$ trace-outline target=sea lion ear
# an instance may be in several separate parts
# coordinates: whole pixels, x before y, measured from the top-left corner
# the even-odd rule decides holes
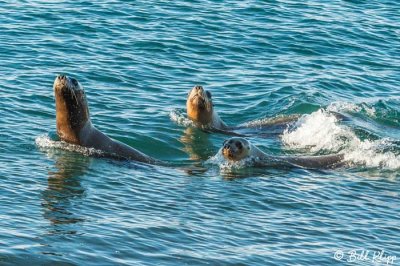
[[[211,92],[207,91],[206,90],[206,94],[209,99],[212,99],[212,95]]]

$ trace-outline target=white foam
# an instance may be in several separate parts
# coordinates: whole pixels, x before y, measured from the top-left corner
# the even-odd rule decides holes
[[[313,153],[344,153],[346,162],[350,164],[361,165],[368,167],[377,167],[389,169],[396,169],[400,168],[400,155],[390,151],[384,151],[392,146],[390,139],[376,140],[362,140],[348,127],[339,123],[336,117],[332,114],[322,109],[311,114],[304,115],[296,124],[293,130],[285,130],[282,139],[283,143],[288,147],[294,149],[308,150]]]
[[[191,126],[195,126],[194,122],[191,120],[187,118],[186,114],[185,114],[181,111],[177,109],[174,109],[169,113],[170,119],[179,125],[185,126],[186,127]]]
[[[370,167],[377,167],[387,169],[400,169],[400,156],[392,152],[384,151],[386,147],[391,145],[389,140],[387,139],[372,141],[367,140],[361,141],[358,139],[354,141],[353,149],[349,150],[345,155],[345,160],[352,163],[360,165],[364,165]]]
[[[45,135],[41,135],[43,136],[39,136],[35,139],[35,143],[39,148],[46,149],[61,149],[69,151],[76,152],[80,153],[86,156],[101,155],[103,154],[103,152],[99,150],[97,150],[93,148],[88,148],[81,146],[67,143],[63,141],[58,141],[52,140],[49,136]]]
[[[252,166],[254,164],[254,160],[250,159],[246,159],[238,161],[230,161],[225,159],[222,154],[222,147],[217,153],[217,154],[209,158],[205,163],[208,164],[218,165],[222,172],[223,171],[230,171],[236,169],[240,169]]]
[[[291,148],[300,149],[307,149],[314,153],[322,150],[327,150],[335,152],[339,151],[351,139],[355,137],[353,133],[345,128],[339,125],[336,116],[322,109],[321,109],[311,114],[302,116],[296,123],[293,131],[286,129],[282,136],[283,143]]]
[[[363,109],[361,107],[353,103],[343,102],[332,102],[326,109],[327,111],[334,112],[359,112]]]
[[[370,107],[366,104],[365,103],[357,104],[345,102],[333,102],[325,109],[329,112],[360,112],[364,111],[367,115],[371,117],[375,117],[376,115],[376,110],[374,107]]]

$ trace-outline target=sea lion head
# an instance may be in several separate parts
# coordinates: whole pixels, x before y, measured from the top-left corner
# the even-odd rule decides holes
[[[56,109],[57,132],[61,140],[75,144],[80,144],[79,137],[79,133],[88,120],[90,121],[88,105],[84,90],[81,85],[76,79],[64,75],[60,75],[55,79],[53,87],[55,95]]]
[[[222,150],[222,154],[226,160],[239,161],[250,156],[251,150],[251,146],[249,142],[246,139],[238,137],[234,137],[224,141]]]
[[[196,86],[188,93],[187,104],[186,102],[187,110],[187,114],[190,119],[202,125],[207,125],[211,123],[213,118],[213,109],[212,96],[209,91],[204,90],[202,86]]]

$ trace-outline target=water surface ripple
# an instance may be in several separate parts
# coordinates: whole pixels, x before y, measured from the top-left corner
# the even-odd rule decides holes
[[[337,250],[349,251],[357,248],[373,251],[384,250],[387,255],[400,257],[399,191],[400,147],[400,35],[399,2],[394,0],[272,1],[141,1],[5,1],[0,2],[0,265],[165,265],[329,265],[340,263],[333,258]],[[342,151],[354,165],[348,168],[325,171],[312,171],[301,169],[242,169],[230,172],[203,162],[216,153],[226,136],[207,133],[188,127],[182,112],[188,90],[197,84],[211,90],[218,113],[230,125],[294,114],[304,115],[294,129],[277,138],[252,137],[251,141],[265,151],[274,154],[320,154]],[[171,161],[174,167],[149,166],[92,157],[52,145],[55,134],[55,106],[52,87],[55,76],[61,73],[76,77],[86,90],[93,123],[106,134],[159,159]],[[343,113],[349,121],[333,121],[327,110]],[[205,171],[187,171],[192,166]]]

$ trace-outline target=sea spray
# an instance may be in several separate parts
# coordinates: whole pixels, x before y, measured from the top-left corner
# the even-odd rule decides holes
[[[354,133],[339,125],[338,120],[335,115],[324,110],[321,109],[311,114],[302,116],[298,121],[293,129],[294,130],[286,129],[283,134],[282,139],[284,144],[291,148],[298,149],[307,149],[314,153],[320,152],[326,150],[332,152],[339,152],[344,146],[348,145],[348,142],[355,137]]]
[[[307,150],[312,153],[343,153],[345,156],[345,161],[351,165],[362,165],[368,167],[378,167],[388,169],[396,169],[400,168],[400,156],[398,152],[390,150],[391,143],[390,139],[371,140],[362,140],[353,132],[351,128],[341,124],[334,114],[323,109],[321,109],[313,113],[306,115],[299,119],[296,125],[292,130],[287,129],[282,136],[283,143],[289,148],[299,150]]]
[[[254,164],[254,160],[252,158],[240,160],[241,161],[233,161],[227,160],[223,157],[222,152],[222,147],[217,153],[217,154],[209,158],[205,163],[208,164],[218,165],[222,172],[223,171],[229,171],[237,169],[240,169],[252,166]]]
[[[366,103],[362,103],[358,104],[346,102],[334,102],[327,106],[326,111],[331,112],[340,112],[359,113],[363,112],[366,114],[370,117],[375,118],[376,116],[376,109],[373,107],[368,106]]]
[[[93,148],[89,148],[64,142],[65,141],[57,141],[53,140],[47,135],[40,135],[42,136],[38,136],[35,140],[35,144],[41,149],[60,149],[80,153],[86,156],[92,156],[96,155],[99,156],[103,154],[105,154],[101,151]]]
[[[194,122],[187,118],[186,114],[184,111],[177,109],[173,109],[169,114],[171,120],[179,125],[187,127],[188,126],[195,126],[194,123]]]

